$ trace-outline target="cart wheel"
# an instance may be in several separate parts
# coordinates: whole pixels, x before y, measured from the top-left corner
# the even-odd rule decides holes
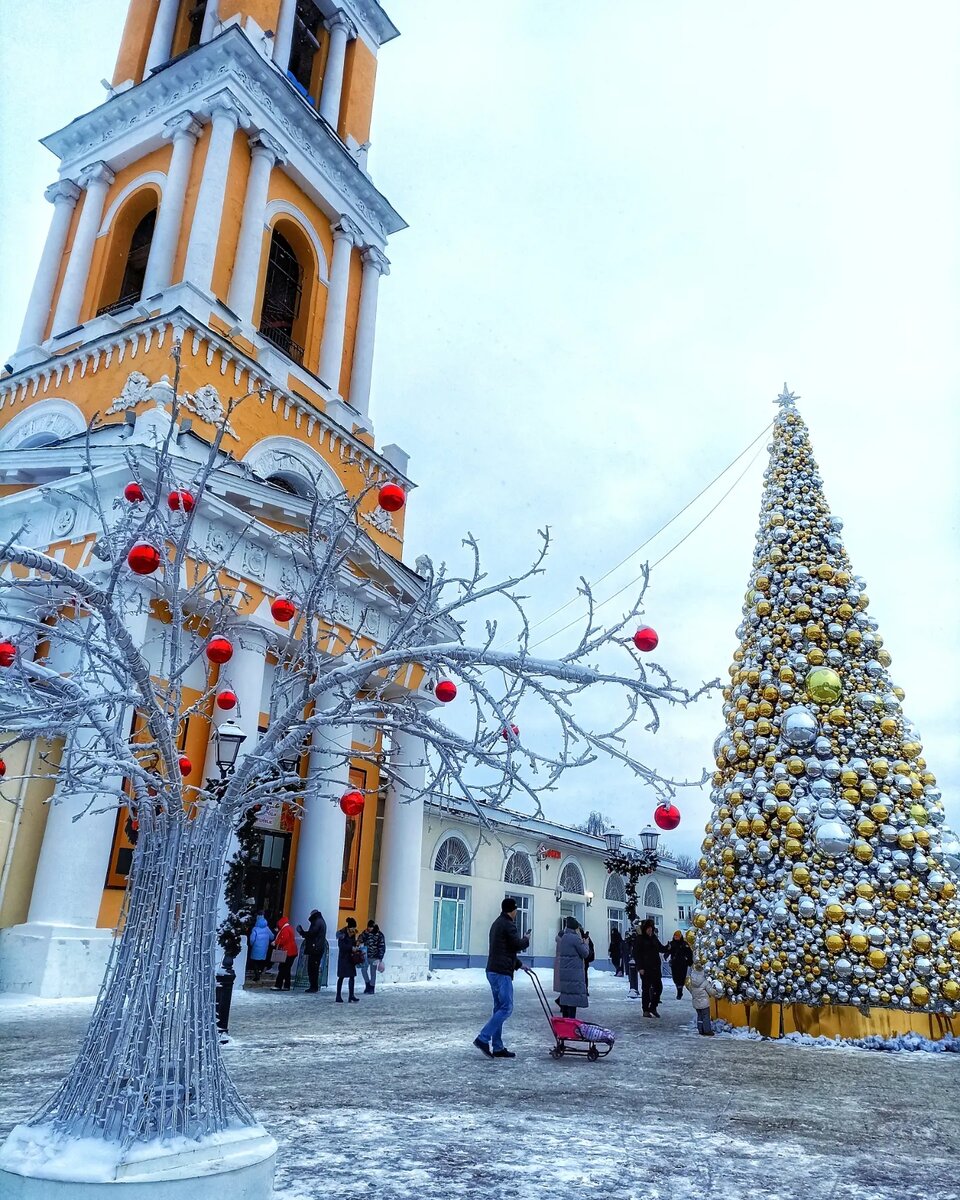
[[[556,1046],[550,1050],[550,1054],[552,1058],[557,1059],[561,1058],[564,1052],[562,1047]]]
[[[600,1056],[599,1052],[596,1046],[590,1046],[587,1052],[587,1057],[589,1061],[597,1061]]]

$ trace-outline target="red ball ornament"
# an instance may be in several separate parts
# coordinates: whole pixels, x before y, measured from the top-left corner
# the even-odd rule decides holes
[[[648,652],[654,650],[658,644],[659,640],[658,635],[654,629],[648,626],[642,626],[636,632],[633,637],[633,642],[637,649],[643,652]]]
[[[237,706],[237,696],[232,690],[224,690],[219,693],[216,698],[216,706],[222,710],[231,710]]]
[[[290,621],[296,615],[296,607],[288,598],[278,597],[271,603],[271,613],[276,620],[285,623]]]
[[[357,791],[352,791],[343,795],[339,803],[341,809],[346,816],[351,818],[360,814],[364,808],[365,802],[363,794]]]
[[[0,666],[7,667],[14,663],[16,656],[16,648],[13,643],[3,640],[0,644]]]
[[[127,557],[128,565],[133,572],[139,575],[147,575],[156,571],[160,564],[161,558],[160,551],[154,546],[148,543],[137,543],[130,550]]]
[[[6,765],[4,760],[0,759],[0,778],[4,777],[6,773]]]
[[[206,647],[206,655],[209,661],[219,664],[223,664],[230,660],[233,654],[233,647],[231,643],[227,638],[220,636],[216,636],[211,638]]]
[[[511,724],[510,729],[515,737],[519,737],[519,728],[516,724]],[[501,733],[501,737],[506,741],[509,741],[509,734],[507,728],[504,728]]]
[[[389,512],[396,512],[404,506],[406,497],[404,491],[398,486],[394,484],[386,484],[379,489],[378,498],[379,507]]]
[[[189,491],[183,490],[173,490],[168,497],[168,506],[171,511],[182,511],[188,513],[194,509],[195,505],[195,501],[193,496]]]
[[[437,699],[443,703],[449,703],[457,696],[457,687],[451,680],[441,680],[435,686],[434,693]]]
[[[141,486],[138,482],[131,481],[124,487],[124,498],[131,503],[139,503],[145,500],[145,495]]]
[[[654,815],[654,820],[657,826],[662,829],[667,831],[675,829],[679,825],[681,818],[680,810],[674,805],[666,802],[659,805],[656,809]]]
[[[178,761],[181,774],[183,776],[189,775],[192,770],[192,764],[190,759],[185,755],[180,756]]]

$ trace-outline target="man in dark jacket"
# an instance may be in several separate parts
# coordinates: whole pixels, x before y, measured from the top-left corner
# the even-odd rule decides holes
[[[307,962],[309,985],[307,991],[311,993],[319,992],[319,979],[321,963],[327,947],[327,930],[326,923],[320,911],[315,909],[310,913],[309,922],[309,927],[306,931],[298,925],[297,930],[304,939],[303,949]]]
[[[641,995],[643,1012],[645,1016],[659,1017],[658,1009],[662,993],[662,977],[661,956],[668,949],[661,944],[656,934],[653,920],[648,918],[642,922],[639,934],[634,938],[633,949],[634,960],[641,978]]]
[[[503,1025],[513,1010],[513,977],[516,969],[526,969],[517,957],[518,952],[529,947],[529,936],[521,937],[516,926],[517,901],[508,895],[502,902],[500,915],[492,924],[489,935],[489,951],[485,972],[493,995],[493,1014],[473,1042],[487,1057],[514,1058],[516,1054],[504,1047],[502,1037]]]

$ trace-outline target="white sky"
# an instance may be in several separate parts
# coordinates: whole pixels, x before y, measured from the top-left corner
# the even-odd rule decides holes
[[[774,415],[771,403],[785,379],[796,392],[855,570],[865,577],[879,625],[954,824],[960,824],[960,668],[957,450],[960,164],[960,7],[955,4],[768,2],[529,0],[497,8],[435,0],[397,0],[386,7],[404,35],[382,50],[370,165],[376,182],[412,226],[387,248],[393,271],[382,287],[373,408],[378,441],[403,444],[420,487],[410,502],[406,556],[457,559],[463,530],[480,537],[490,573],[517,570],[534,551],[537,528],[549,522],[555,539],[549,569],[530,607],[536,619],[570,598],[579,576],[596,577],[637,546],[740,452]],[[19,5],[0,0],[0,143],[6,188],[0,239],[0,353],[12,351],[50,214],[41,191],[56,175],[55,162],[36,140],[103,100],[100,78],[111,74],[126,0],[35,0],[48,35],[39,40]],[[724,504],[654,573],[646,616],[661,634],[658,660],[684,683],[726,675],[757,525],[764,452]],[[651,819],[653,803],[620,767],[605,764],[570,778],[548,807],[555,819],[575,821],[599,807],[632,834]],[[633,748],[668,774],[699,776],[722,724],[719,695],[690,711],[671,711],[659,736],[636,735]],[[681,794],[682,825],[667,841],[678,852],[696,849],[709,808],[707,793]],[[656,559],[701,518],[736,471],[647,550]],[[597,590],[604,597],[636,574],[634,561]],[[568,644],[561,636],[542,649],[557,654]]]

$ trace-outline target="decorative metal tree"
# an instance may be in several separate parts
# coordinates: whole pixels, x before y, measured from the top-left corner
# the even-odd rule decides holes
[[[771,1023],[757,1005],[791,1004],[790,1027],[826,1032],[960,1031],[960,902],[957,897],[956,838],[944,828],[942,798],[923,756],[920,738],[903,711],[904,692],[890,679],[891,658],[870,614],[864,581],[854,575],[841,538],[842,522],[829,512],[806,428],[785,386],[775,424],[750,581],[724,701],[725,729],[715,744],[714,811],[706,830],[695,914],[696,944],[724,1013],[736,1022]]]
[[[357,723],[386,737],[398,731],[417,737],[429,753],[424,792],[454,794],[496,805],[520,791],[535,801],[568,770],[609,754],[666,797],[673,786],[628,753],[622,736],[643,711],[655,728],[658,703],[687,704],[705,689],[687,692],[656,666],[645,668],[626,631],[637,610],[605,629],[590,617],[578,642],[562,657],[548,661],[532,655],[520,591],[541,569],[548,537],[529,570],[498,583],[486,581],[474,539],[467,538],[473,568],[461,576],[421,559],[408,591],[387,591],[378,598],[392,609],[386,633],[376,642],[365,631],[365,614],[349,629],[333,616],[340,591],[357,580],[352,567],[359,554],[374,573],[380,553],[357,519],[378,488],[385,507],[396,506],[396,486],[371,477],[352,499],[316,487],[309,498],[284,497],[299,514],[297,527],[279,529],[226,507],[222,498],[241,470],[220,446],[234,404],[208,453],[184,449],[176,387],[153,388],[156,405],[138,414],[135,435],[124,443],[95,426],[88,436],[85,468],[69,482],[91,517],[89,566],[72,570],[19,530],[0,546],[0,566],[14,572],[0,591],[0,632],[12,649],[0,656],[0,712],[5,746],[29,738],[65,738],[55,799],[95,810],[129,804],[137,832],[120,935],[75,1065],[50,1101],[0,1152],[0,1168],[20,1170],[30,1138],[63,1148],[79,1137],[99,1139],[124,1157],[151,1140],[214,1139],[230,1129],[257,1127],[221,1062],[214,1012],[217,912],[228,842],[240,819],[255,806],[290,798],[300,754],[320,744],[326,765],[355,754],[337,736]],[[218,698],[211,667],[206,685],[191,693],[186,681],[245,644],[249,619],[239,549],[251,530],[283,566],[286,632],[272,641],[277,662],[267,730],[226,779],[200,784],[184,782],[192,767],[178,747],[183,724],[191,716],[209,717]],[[411,667],[462,691],[475,710],[471,737],[456,732],[396,682]],[[517,629],[507,649],[497,649],[491,623],[481,644],[465,644],[461,623],[473,612],[505,600],[517,614]],[[537,701],[556,721],[555,751],[503,736],[519,705]],[[599,733],[583,726],[575,715],[580,694],[601,687],[624,703],[613,729]],[[629,665],[627,675],[597,664],[617,655]],[[144,645],[147,609],[159,631]],[[391,779],[391,763],[383,760],[380,774]]]

